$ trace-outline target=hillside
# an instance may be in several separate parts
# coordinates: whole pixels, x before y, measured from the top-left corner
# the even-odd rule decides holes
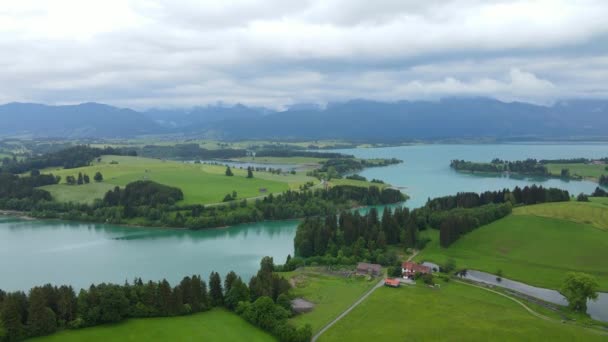
[[[561,219],[562,215],[551,215],[559,211],[542,210],[557,207],[544,205],[528,206],[514,210],[514,214],[467,234],[447,249],[439,247],[437,230],[423,231],[424,235],[432,239],[431,243],[417,256],[417,260],[424,260],[442,264],[449,258],[453,258],[459,268],[468,268],[493,273],[502,270],[504,277],[542,287],[557,289],[561,286],[565,273],[572,271],[585,272],[596,276],[602,290],[608,288],[608,273],[603,261],[608,255],[608,233],[590,224]],[[565,204],[574,206],[570,209],[560,206],[561,211],[572,213],[581,209],[576,202]],[[589,210],[601,209],[591,204]],[[602,209],[605,214],[606,209]]]

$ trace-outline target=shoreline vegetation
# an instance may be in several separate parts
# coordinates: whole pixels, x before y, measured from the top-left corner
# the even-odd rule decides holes
[[[199,275],[186,276],[173,287],[166,279],[145,282],[140,278],[135,278],[132,282],[126,281],[122,284],[105,283],[95,284],[77,291],[70,285],[56,285],[48,284],[31,288],[27,293],[23,291],[4,292],[0,289],[0,327],[3,334],[0,338],[7,341],[17,341],[40,336],[50,336],[57,332],[65,334],[78,329],[82,335],[87,328],[98,327],[110,327],[115,324],[137,318],[150,318],[190,316],[199,313],[215,310],[223,310],[250,323],[248,330],[255,331],[255,326],[284,342],[308,342],[313,334],[310,325],[296,326],[287,320],[293,315],[288,294],[291,288],[288,280],[274,272],[275,266],[272,257],[265,257],[261,259],[259,271],[248,281],[231,271],[226,274],[223,280],[217,272],[210,272],[208,283]]]
[[[0,208],[32,218],[117,224],[133,226],[199,229],[222,227],[271,220],[293,219],[334,214],[359,206],[382,205],[403,202],[407,197],[398,190],[390,188],[383,183],[354,180],[342,181],[343,175],[366,167],[383,166],[401,162],[396,159],[362,160],[345,154],[284,150],[265,151],[267,155],[289,158],[295,156],[315,157],[328,156],[314,173],[303,178],[292,171],[287,173],[280,170],[256,172],[250,167],[247,171],[214,166],[206,173],[194,164],[184,165],[180,163],[138,158],[139,151],[107,147],[99,148],[82,145],[20,160],[5,158],[2,163],[0,177]],[[53,196],[58,186],[78,194],[87,192],[91,185],[105,184],[100,197],[86,202],[59,201]],[[206,182],[222,184],[215,190],[217,198],[216,203],[200,203],[193,199],[192,186],[203,184],[196,191],[207,191],[210,187]],[[301,177],[299,189],[289,189],[280,193],[275,190],[288,187],[284,185],[267,190],[264,184],[278,184],[294,177]],[[160,149],[166,152],[185,151],[182,155],[199,153],[204,150],[197,146],[187,145]],[[260,186],[258,195],[241,197],[233,187],[240,183],[252,192],[251,187]],[[176,182],[185,166],[191,174],[192,182]],[[127,176],[121,186],[106,182],[116,182],[116,176],[126,172]],[[60,183],[63,175],[67,184]],[[311,180],[320,180],[320,186]],[[94,175],[92,182],[88,174]],[[168,174],[162,173],[168,167]],[[77,171],[77,177],[71,174]]]
[[[603,186],[608,185],[608,158],[589,159],[585,158],[563,159],[550,159],[544,160],[528,159],[520,161],[507,161],[496,158],[489,162],[477,162],[461,160],[451,160],[450,167],[459,172],[463,172],[485,174],[493,174],[516,175],[538,177],[557,178],[567,180],[587,180],[596,182]]]

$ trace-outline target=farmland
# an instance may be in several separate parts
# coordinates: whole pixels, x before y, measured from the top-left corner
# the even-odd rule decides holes
[[[466,234],[447,249],[441,248],[438,243],[438,231],[428,230],[421,233],[432,240],[416,259],[436,262],[442,264],[449,258],[454,259],[458,268],[470,268],[495,273],[500,269],[505,277],[541,287],[557,289],[561,286],[565,273],[569,271],[579,271],[594,275],[598,280],[601,289],[608,289],[608,273],[604,261],[608,256],[608,232],[597,228],[591,225],[558,219],[526,215],[517,213]]]
[[[493,293],[458,283],[442,283],[440,288],[430,288],[423,286],[405,286],[397,289],[391,288],[380,288],[350,313],[320,337],[319,341],[401,341],[405,339],[417,341],[463,341],[533,340],[596,341],[605,340],[605,336],[575,326],[563,324],[558,321],[547,321],[534,316],[512,301]]]
[[[297,271],[281,274],[290,279],[295,286],[290,293],[297,297],[301,297],[315,304],[313,311],[295,316],[291,321],[298,326],[307,324],[311,324],[314,333],[318,331],[347,308],[362,295],[368,290],[376,284],[377,280],[367,280],[363,278],[338,276],[325,273],[320,269],[312,268],[304,268]]]
[[[602,174],[608,174],[608,171],[606,171],[606,165],[600,165],[580,163],[570,164],[555,164],[551,163],[546,165],[548,169],[551,174],[556,176],[560,176],[562,169],[568,169],[571,176],[579,176],[585,178],[592,179],[597,181]]]
[[[586,202],[565,202],[547,203],[535,205],[519,207],[514,210],[514,215],[524,215],[554,218],[591,225],[597,228],[608,231],[608,207],[601,203],[602,198],[598,198],[590,203]]]
[[[296,189],[302,184],[316,179],[299,174],[276,175],[264,172],[256,172],[253,179],[246,178],[247,170],[233,169],[234,177],[225,177],[225,167],[218,165],[194,164],[138,157],[116,156],[103,156],[100,161],[95,161],[89,166],[72,169],[50,168],[42,171],[46,173],[52,173],[62,177],[62,183],[45,187],[57,199],[63,201],[91,202],[103,194],[104,190],[117,186],[123,186],[133,181],[145,179],[180,188],[184,193],[184,204],[200,203],[205,204],[221,202],[226,194],[236,190],[239,199],[260,196],[260,188],[265,188],[268,193],[276,193],[291,189]],[[103,185],[96,185],[92,184],[75,186],[65,184],[65,178],[69,175],[75,176],[80,172],[85,173],[92,177],[98,170],[104,177]]]

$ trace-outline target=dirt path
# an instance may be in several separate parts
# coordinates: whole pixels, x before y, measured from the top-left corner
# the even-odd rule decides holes
[[[384,279],[381,279],[374,287],[369,290],[348,308],[333,320],[326,325],[316,334],[312,337],[311,341],[316,342],[319,337],[330,328],[349,313],[357,306],[372,294],[376,290],[384,285]],[[419,253],[416,250],[406,261],[410,261]]]

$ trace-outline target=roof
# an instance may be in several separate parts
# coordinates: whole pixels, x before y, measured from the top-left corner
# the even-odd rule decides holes
[[[384,281],[384,284],[387,285],[394,286],[398,286],[400,285],[400,281],[397,279],[386,278]]]
[[[402,268],[414,272],[426,273],[430,273],[431,270],[430,267],[418,264],[414,262],[407,261],[402,264]]]

